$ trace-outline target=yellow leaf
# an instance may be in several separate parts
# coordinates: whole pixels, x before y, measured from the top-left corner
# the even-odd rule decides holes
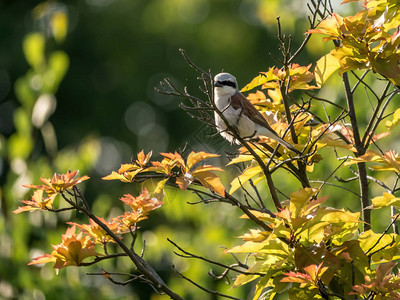
[[[258,86],[262,85],[268,81],[268,78],[265,76],[261,74],[256,77],[248,84],[243,88],[242,88],[241,92],[245,92],[254,88]]]
[[[319,87],[321,87],[326,81],[334,72],[340,68],[340,65],[339,60],[330,53],[327,54],[319,59],[314,70],[316,80],[318,88]]]
[[[101,179],[106,180],[120,180],[122,182],[131,182],[130,180],[126,178],[123,174],[120,174],[114,171],[113,170],[111,174],[106,176]]]
[[[388,129],[392,129],[394,127],[398,125],[400,118],[400,108],[396,110],[393,115],[393,121],[386,121],[386,126]]]
[[[264,249],[265,245],[262,243],[261,243],[249,241],[250,242],[245,242],[244,244],[234,247],[233,248],[226,251],[228,253],[249,253],[260,252],[263,247]]]
[[[307,206],[310,202],[312,198],[316,193],[319,190],[315,188],[304,188],[290,194],[290,210],[292,218],[297,218],[300,214],[303,208]]]
[[[363,233],[359,236],[360,246],[364,252],[372,253],[376,252],[371,258],[373,263],[385,261],[389,261],[398,258],[398,245],[400,241],[400,236],[396,234],[388,234],[374,233],[371,229]]]
[[[389,206],[400,206],[400,198],[395,197],[393,194],[385,193],[383,193],[383,196],[379,196],[372,199],[372,207],[377,209]]]
[[[62,42],[65,38],[68,30],[68,18],[65,12],[63,11],[57,11],[52,15],[51,20],[51,29],[54,37],[58,42]]]
[[[243,184],[253,177],[257,175],[262,173],[262,170],[260,166],[258,165],[254,166],[256,167],[251,167],[251,166],[244,170],[243,174],[240,175],[234,179],[231,183],[231,187],[229,193],[230,194],[231,194],[241,187]]]

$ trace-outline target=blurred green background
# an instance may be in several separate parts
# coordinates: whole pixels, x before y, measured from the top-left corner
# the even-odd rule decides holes
[[[294,36],[294,46],[299,46],[308,25],[306,1],[246,0],[73,0],[67,1],[0,1],[0,243],[0,299],[164,299],[145,284],[135,283],[124,286],[114,286],[102,277],[86,276],[86,272],[97,272],[103,267],[108,271],[128,272],[133,270],[125,258],[84,269],[72,268],[62,269],[57,276],[50,264],[41,268],[26,265],[34,257],[51,251],[51,244],[57,244],[66,229],[65,221],[73,220],[88,221],[81,216],[67,212],[60,214],[34,212],[15,215],[11,212],[19,206],[19,200],[30,198],[30,192],[20,185],[39,182],[40,177],[50,177],[53,173],[79,169],[81,175],[88,174],[92,179],[82,187],[96,214],[106,218],[120,214],[123,206],[118,199],[125,193],[137,194],[141,187],[114,182],[106,182],[99,179],[131,159],[139,150],[152,151],[157,159],[159,152],[173,152],[188,142],[191,149],[223,152],[224,148],[232,150],[220,137],[211,138],[204,127],[177,108],[181,100],[156,93],[154,89],[163,78],[169,77],[180,87],[187,85],[192,92],[200,96],[196,76],[177,50],[182,47],[197,65],[216,74],[223,70],[236,75],[241,87],[262,71],[277,64],[269,54],[279,57],[275,18],[280,15],[283,31]],[[187,250],[227,264],[234,263],[234,259],[223,254],[221,246],[229,248],[240,243],[237,237],[247,231],[251,223],[237,218],[241,214],[233,208],[224,204],[191,205],[185,203],[198,200],[192,194],[169,189],[166,195],[164,207],[154,212],[141,225],[138,252],[144,239],[147,243],[145,257],[160,273],[170,287],[188,299],[215,299],[173,274],[171,264],[192,279],[212,289],[245,299],[250,297],[251,287],[230,290],[225,280],[215,281],[206,274],[213,267],[200,261],[187,260],[172,255],[173,248],[166,240],[167,236]],[[315,37],[298,58],[297,63],[309,65],[330,48]],[[338,163],[327,158],[325,167],[315,173],[314,178],[324,179]],[[319,92],[339,102],[343,100],[333,87]],[[284,191],[296,191],[290,178],[277,184]],[[349,199],[347,203],[338,203],[342,207],[358,208],[358,203]],[[333,1],[342,13],[353,6],[338,7],[339,1]],[[335,204],[341,196],[337,194],[330,202]]]

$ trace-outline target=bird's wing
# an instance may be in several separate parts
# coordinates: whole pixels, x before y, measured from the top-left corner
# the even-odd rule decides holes
[[[239,92],[238,92],[231,97],[231,106],[235,109],[241,109],[243,114],[244,115],[245,115],[251,120],[255,123],[259,124],[259,125],[264,127],[273,132],[275,132],[274,131],[263,116],[253,105],[244,95]]]

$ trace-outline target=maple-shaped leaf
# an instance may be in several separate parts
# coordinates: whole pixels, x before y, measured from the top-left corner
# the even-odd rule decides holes
[[[36,190],[30,200],[24,201],[26,200],[20,201],[25,204],[27,204],[25,206],[21,206],[17,209],[12,212],[16,214],[26,211],[30,211],[31,212],[37,210],[43,210],[52,209],[53,207],[53,203],[56,196],[56,194],[53,194],[48,197],[43,199],[43,195],[44,191],[40,189],[41,190]]]
[[[136,224],[140,221],[147,219],[147,216],[143,215],[143,213],[139,211],[127,211],[122,215],[112,218],[112,222],[117,223],[118,225],[118,233],[122,234],[125,233],[132,231],[132,229],[137,229],[137,225]]]
[[[177,166],[183,168],[184,168],[185,164],[184,160],[180,154],[176,152],[174,153],[160,153],[161,155],[165,157],[165,161],[171,166]]]
[[[33,188],[45,191],[49,196],[51,195],[60,193],[67,189],[71,189],[74,186],[90,178],[86,175],[79,178],[73,179],[78,173],[78,171],[71,172],[69,171],[65,174],[59,174],[55,173],[53,177],[50,179],[39,178],[45,185],[31,185],[33,184],[24,185],[22,186],[29,188]]]
[[[121,201],[122,201],[129,206],[135,211],[139,211],[140,212],[144,215],[148,214],[151,210],[153,210],[162,206],[163,204],[159,199],[155,197],[151,197],[151,195],[146,188],[144,188],[139,196],[135,197],[129,194],[124,195],[124,197],[121,197]]]
[[[85,259],[92,256],[101,256],[102,254],[96,252],[94,248],[95,246],[94,242],[92,242],[90,236],[84,235],[81,231],[78,235],[76,232],[76,227],[75,225],[67,229],[66,233],[62,235],[62,243],[52,246],[54,250],[50,254],[46,254],[42,256],[34,258],[33,261],[28,264],[29,265],[51,262],[55,262],[54,267],[56,269],[60,269],[69,266],[79,266],[82,262]]]
[[[114,242],[114,240],[107,234],[105,230],[100,227],[94,220],[91,219],[89,220],[90,224],[80,224],[72,222],[68,222],[66,223],[75,226],[90,236],[94,239],[94,243],[99,244],[104,244],[108,242]],[[117,233],[118,231],[118,223],[105,221],[103,218],[98,218],[101,222],[109,228],[112,232]]]
[[[122,164],[117,172],[114,171],[110,174],[102,178],[104,180],[119,180],[122,182],[128,183],[133,181],[136,175],[146,170],[150,167],[150,159],[152,155],[152,151],[146,154],[145,154],[143,150],[137,154],[137,159],[133,163],[127,164]]]

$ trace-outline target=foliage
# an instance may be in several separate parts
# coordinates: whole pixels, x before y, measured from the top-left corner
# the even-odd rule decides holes
[[[391,101],[399,93],[398,86],[400,82],[399,51],[400,5],[394,0],[366,0],[360,11],[353,16],[343,17],[334,12],[328,13],[331,6],[329,1],[312,1],[309,28],[303,42],[297,50],[292,50],[292,38],[284,36],[278,18],[278,38],[283,58],[279,62],[281,67],[273,67],[254,78],[242,91],[259,90],[249,94],[248,99],[270,122],[276,133],[300,150],[301,154],[294,156],[292,152],[269,137],[244,138],[239,135],[234,124],[229,124],[214,103],[212,71],[205,72],[191,61],[182,50],[185,60],[198,73],[204,97],[200,98],[189,93],[187,87],[182,90],[167,79],[161,83],[160,92],[185,99],[189,103],[180,106],[192,116],[214,128],[212,111],[224,120],[230,133],[242,146],[224,169],[207,163],[220,155],[202,151],[161,153],[161,161],[151,161],[152,153],[139,152],[136,158],[102,179],[117,180],[127,184],[142,183],[147,185],[137,197],[127,193],[119,199],[127,206],[121,214],[108,220],[96,215],[78,186],[90,178],[86,175],[76,179],[77,171],[54,175],[51,179],[41,178],[43,185],[28,184],[24,186],[35,189],[31,200],[27,200],[13,213],[45,211],[57,213],[73,210],[89,217],[89,225],[73,222],[51,253],[34,258],[30,264],[53,263],[56,270],[72,266],[84,267],[127,256],[137,271],[126,274],[104,271],[93,274],[102,276],[117,285],[140,281],[150,285],[158,293],[167,295],[172,299],[184,299],[172,289],[143,257],[144,247],[138,255],[137,237],[140,232],[139,222],[151,217],[150,212],[162,207],[167,187],[193,193],[200,199],[196,204],[213,202],[230,204],[243,213],[242,218],[249,219],[254,227],[240,237],[244,243],[225,250],[236,262],[226,264],[187,251],[171,240],[178,256],[185,258],[193,258],[224,268],[222,275],[210,274],[214,279],[228,278],[228,274],[235,273],[234,289],[255,283],[254,299],[272,299],[285,292],[292,299],[398,299],[400,295],[400,278],[394,268],[400,256],[400,237],[397,225],[399,200],[397,196],[400,162],[396,152],[379,143],[385,138],[394,136],[399,117],[398,111],[390,107]],[[313,72],[310,65],[303,66],[294,62],[313,34],[325,34],[324,42],[332,42],[333,50],[316,62]],[[330,183],[344,194],[356,194],[360,204],[357,211],[325,205],[329,197],[325,190]],[[341,77],[346,105],[342,106],[334,100],[318,97],[317,92],[337,73]],[[335,155],[338,163],[326,180],[315,180],[315,174],[327,152]],[[390,218],[386,229],[378,233],[370,213],[390,206]],[[364,86],[365,97],[372,97],[375,101],[368,116],[359,117],[364,113],[358,110],[358,90]],[[173,266],[173,271],[181,278],[212,295],[236,299],[203,286]],[[229,192],[220,173],[233,166],[239,167],[239,174],[230,178]],[[45,63],[35,51],[26,57],[34,69]],[[292,176],[298,183],[281,192],[277,187],[278,183]],[[26,43],[36,43],[39,54],[44,44],[41,37],[34,35]],[[367,80],[383,80],[385,85],[380,94]],[[340,178],[335,174],[347,167],[355,176],[347,179]],[[358,181],[360,190],[356,192],[343,186],[350,181]],[[372,184],[384,189],[385,193],[372,197]],[[120,274],[129,278],[125,283],[115,280]],[[320,114],[314,106],[323,106],[326,116]],[[354,76],[354,83],[351,88],[350,74]],[[339,184],[328,182],[332,178],[336,179]],[[393,120],[382,123],[389,115]],[[339,113],[332,114],[331,110],[340,109]]]

